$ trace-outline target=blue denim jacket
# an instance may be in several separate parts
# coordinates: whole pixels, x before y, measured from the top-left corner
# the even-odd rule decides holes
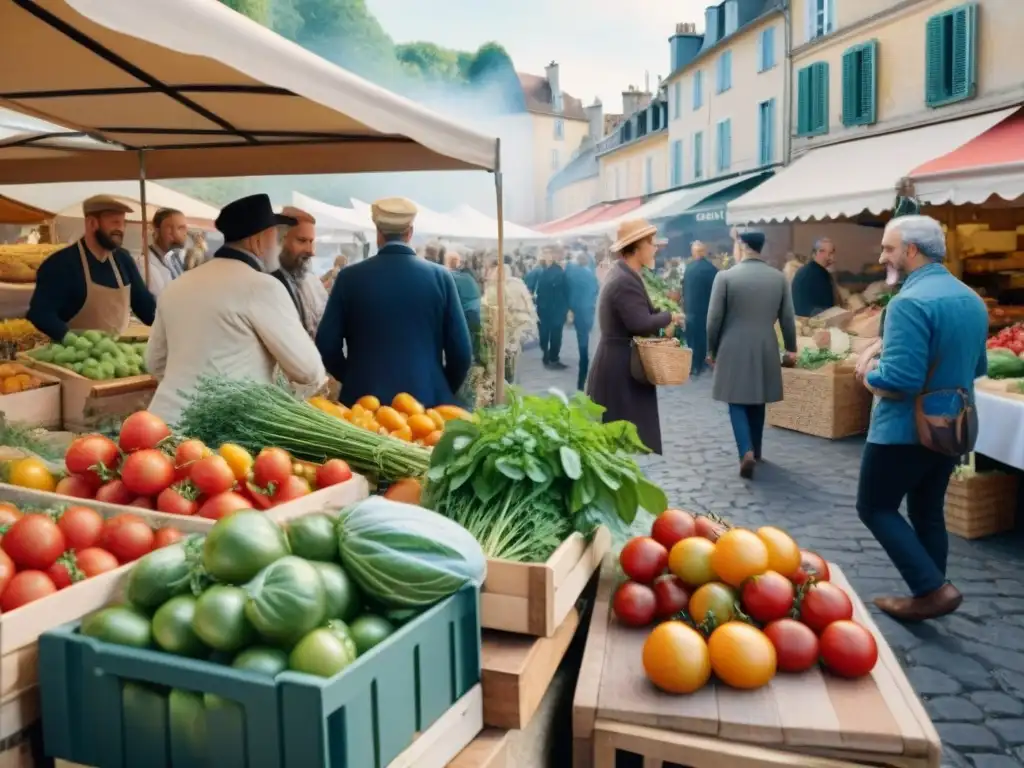
[[[896,399],[885,397],[876,398],[867,441],[878,444],[918,444],[914,413],[915,398],[922,392],[963,388],[974,398],[974,379],[985,374],[987,369],[986,347],[988,316],[982,299],[940,264],[932,263],[909,274],[900,292],[888,305],[883,330],[883,351],[877,368],[867,375],[867,381],[874,389],[898,395]],[[925,409],[930,413],[943,410],[942,397],[928,398]],[[947,407],[953,407],[953,398],[945,398]],[[929,371],[934,365],[934,371],[926,386]]]

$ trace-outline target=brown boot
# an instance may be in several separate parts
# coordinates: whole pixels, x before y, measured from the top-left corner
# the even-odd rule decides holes
[[[748,451],[743,457],[740,463],[740,476],[745,479],[752,479],[756,462],[752,451]]]
[[[875,605],[884,612],[898,620],[906,622],[918,622],[936,618],[947,615],[955,611],[962,602],[963,596],[952,584],[947,583],[938,589],[926,595],[917,598],[909,597],[881,597],[874,600]]]

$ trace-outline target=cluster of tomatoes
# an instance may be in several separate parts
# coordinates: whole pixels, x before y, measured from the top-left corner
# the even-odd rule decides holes
[[[91,507],[74,505],[61,510],[23,512],[13,505],[5,503],[0,505],[0,613],[7,612],[54,593],[81,580],[107,572],[181,539],[183,533],[171,527],[153,529],[137,515],[126,513],[106,519]]]
[[[57,483],[56,492],[67,496],[159,511],[167,514],[194,515],[217,520],[239,509],[266,509],[295,499],[322,488],[350,480],[352,473],[347,463],[338,458],[320,465],[295,461],[283,448],[265,448],[255,457],[239,445],[223,444],[215,452],[198,440],[176,441],[166,423],[149,412],[141,411],[131,415],[123,422],[117,442],[96,433],[74,439],[65,454],[65,464],[69,474]]]
[[[1024,325],[1019,323],[1004,328],[988,339],[986,345],[988,349],[1005,349],[1019,356],[1024,353]]]
[[[670,693],[691,693],[706,685],[712,673],[729,686],[751,690],[767,684],[778,672],[801,673],[820,663],[836,675],[852,679],[870,674],[877,661],[877,644],[871,632],[853,621],[853,604],[845,591],[830,582],[829,566],[820,556],[802,549],[779,528],[765,527],[755,531],[727,527],[708,518],[670,509],[655,519],[651,536],[634,538],[621,550],[620,563],[629,580],[618,586],[612,607],[620,622],[637,628],[660,622],[644,643],[643,662],[646,674],[656,686]]]

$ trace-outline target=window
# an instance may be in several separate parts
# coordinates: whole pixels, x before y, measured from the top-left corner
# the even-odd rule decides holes
[[[649,156],[645,158],[644,177],[644,193],[650,195],[654,190],[653,167],[653,157]]]
[[[760,34],[758,40],[758,72],[765,72],[775,67],[775,27],[766,27]]]
[[[694,136],[693,156],[694,170],[694,176],[695,180],[703,178],[703,132],[697,132]]]
[[[926,28],[926,104],[930,107],[938,107],[972,98],[976,95],[977,75],[978,3],[969,3],[929,18]]]
[[[877,41],[871,41],[849,48],[842,56],[842,118],[844,126],[870,125],[876,122],[877,115],[876,102],[877,68]]]
[[[775,126],[775,99],[760,103],[758,108],[759,164],[761,167],[770,165],[774,162]]]
[[[560,141],[564,139],[564,120],[561,118],[556,118],[554,124],[554,139]]]
[[[734,33],[738,28],[738,4],[737,0],[728,0],[725,5],[724,26],[724,35],[729,35]]]
[[[670,186],[674,187],[679,186],[683,183],[683,142],[680,140],[673,140],[671,146],[671,182]]]
[[[699,70],[694,73],[693,86],[693,109],[696,110],[700,109],[703,105],[703,71]]]
[[[797,136],[813,136],[827,133],[829,129],[829,64],[824,62],[817,62],[798,71],[797,118]]]
[[[807,21],[808,28],[807,33],[808,41],[829,34],[835,30],[835,0],[808,0],[807,9],[808,16]]]
[[[724,51],[717,61],[717,92],[722,93],[728,91],[731,87],[732,61],[732,51]]]
[[[551,150],[551,169],[556,172],[560,166],[560,154],[558,148]]]
[[[672,113],[673,119],[678,119],[681,115],[682,87],[681,80],[677,80],[673,85],[672,94],[672,99],[673,103],[672,108]]]
[[[731,120],[727,119],[718,123],[716,127],[716,165],[717,173],[724,173],[729,171],[731,166]]]

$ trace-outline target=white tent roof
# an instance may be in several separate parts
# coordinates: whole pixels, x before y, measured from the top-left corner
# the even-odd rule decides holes
[[[480,168],[493,170],[497,163],[497,142],[348,73],[213,0],[147,0],[140,2],[101,0],[12,0],[0,4],[0,89],[5,107],[69,128],[55,136],[32,131],[0,141],[0,183],[138,178],[140,150],[145,149],[147,178],[173,178]],[[88,143],[68,143],[85,135],[126,151],[91,150]]]
[[[363,214],[352,209],[328,204],[298,192],[292,191],[292,205],[304,210],[317,219],[317,227],[324,229],[345,232],[372,232],[375,228],[368,214]]]
[[[463,203],[454,209],[449,215],[460,220],[476,224],[482,231],[491,233],[489,237],[495,239],[497,234],[497,219],[489,216]],[[504,225],[504,236],[506,240],[522,240],[551,239],[551,236],[540,233],[528,228],[505,220]]]

